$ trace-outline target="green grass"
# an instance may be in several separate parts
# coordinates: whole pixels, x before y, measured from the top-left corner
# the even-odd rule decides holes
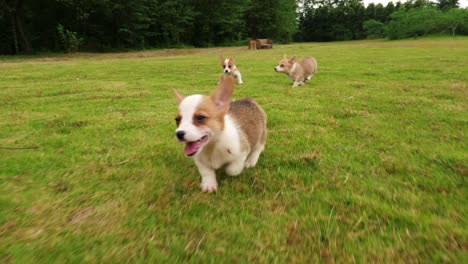
[[[468,262],[467,200],[468,158],[467,154],[468,94],[468,38],[437,38],[432,39],[393,41],[366,41],[277,45],[271,50],[248,51],[244,47],[153,51],[113,54],[84,54],[14,59],[5,56],[0,62],[0,263],[159,262],[237,263],[256,262],[264,263],[353,262]],[[254,97],[269,115],[267,146],[256,168],[246,170],[238,177],[229,177],[218,171],[220,186],[217,194],[200,193],[199,176],[194,162],[183,155],[183,146],[174,138],[176,103],[171,91],[175,86],[182,94],[208,93],[213,90],[221,69],[218,62],[220,54],[236,56],[245,84],[235,88],[235,98]],[[317,57],[320,72],[305,87],[291,88],[292,82],[272,69],[284,54]]]

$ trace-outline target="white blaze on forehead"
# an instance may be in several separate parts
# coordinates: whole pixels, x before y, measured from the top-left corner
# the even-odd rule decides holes
[[[225,59],[224,62],[224,70],[228,70],[228,73],[230,71],[229,66],[229,59]]]
[[[183,99],[179,106],[179,112],[182,118],[180,123],[176,131],[181,131],[185,132],[184,140],[191,142],[199,140],[206,134],[204,128],[195,126],[193,122],[193,117],[198,107],[201,103],[203,99],[203,95],[191,95]]]
[[[179,111],[182,118],[181,122],[179,127],[180,127],[187,123],[192,123],[192,118],[198,106],[202,101],[203,97],[202,95],[192,95],[185,97],[182,101],[179,106]]]

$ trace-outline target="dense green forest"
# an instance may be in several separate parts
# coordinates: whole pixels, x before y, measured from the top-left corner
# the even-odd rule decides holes
[[[0,54],[20,54],[45,51],[108,51],[113,50],[192,46],[197,47],[244,44],[247,38],[272,38],[275,42],[286,43],[292,41],[324,41],[347,40],[381,37],[392,39],[404,38],[436,33],[459,34],[468,34],[468,9],[459,8],[458,0],[438,0],[434,2],[423,0],[412,0],[405,2],[391,2],[385,6],[381,4],[365,6],[361,0],[170,0],[0,0]]]

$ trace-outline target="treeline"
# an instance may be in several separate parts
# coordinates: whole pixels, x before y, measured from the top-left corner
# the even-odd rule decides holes
[[[130,0],[0,0],[0,54],[27,53],[31,51],[53,50],[73,51],[79,49],[89,51],[103,51],[115,49],[138,49],[158,47],[176,47],[185,45],[199,47],[222,45],[245,41],[246,37],[261,38],[267,37],[284,42],[289,41],[296,30],[296,1],[290,0]]]
[[[446,31],[450,33],[467,34],[468,28],[466,18],[467,10],[458,8],[458,0],[439,0],[434,3],[422,0],[411,0],[404,3],[390,3],[386,6],[370,4],[366,8],[361,0],[131,0],[0,0],[0,54],[18,54],[42,51],[105,51],[112,50],[191,46],[198,47],[243,44],[247,38],[270,38],[277,42],[284,43],[292,41],[327,41],[361,39],[369,37],[380,37],[399,38]],[[421,18],[425,18],[424,23],[414,22]],[[422,28],[410,30],[416,24]]]
[[[459,8],[458,0],[441,0],[434,2],[423,0],[418,0],[403,2],[390,2],[386,5],[370,3],[366,8],[360,0],[341,1],[337,0],[306,0],[301,2],[302,7],[299,16],[299,24],[298,31],[295,37],[295,41],[320,41],[351,40],[368,38],[385,37],[392,39],[397,39],[420,36],[435,33],[468,34],[468,10]]]

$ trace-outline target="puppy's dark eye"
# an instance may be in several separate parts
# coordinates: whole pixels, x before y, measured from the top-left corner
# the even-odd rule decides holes
[[[284,67],[283,63],[282,65],[281,63],[280,67]]]
[[[175,120],[177,125],[179,125],[180,121],[181,121],[181,117],[176,117]]]
[[[195,118],[195,120],[199,123],[203,122],[206,118],[205,116],[201,115],[196,115]]]
[[[231,68],[233,66],[230,65],[227,67]]]

